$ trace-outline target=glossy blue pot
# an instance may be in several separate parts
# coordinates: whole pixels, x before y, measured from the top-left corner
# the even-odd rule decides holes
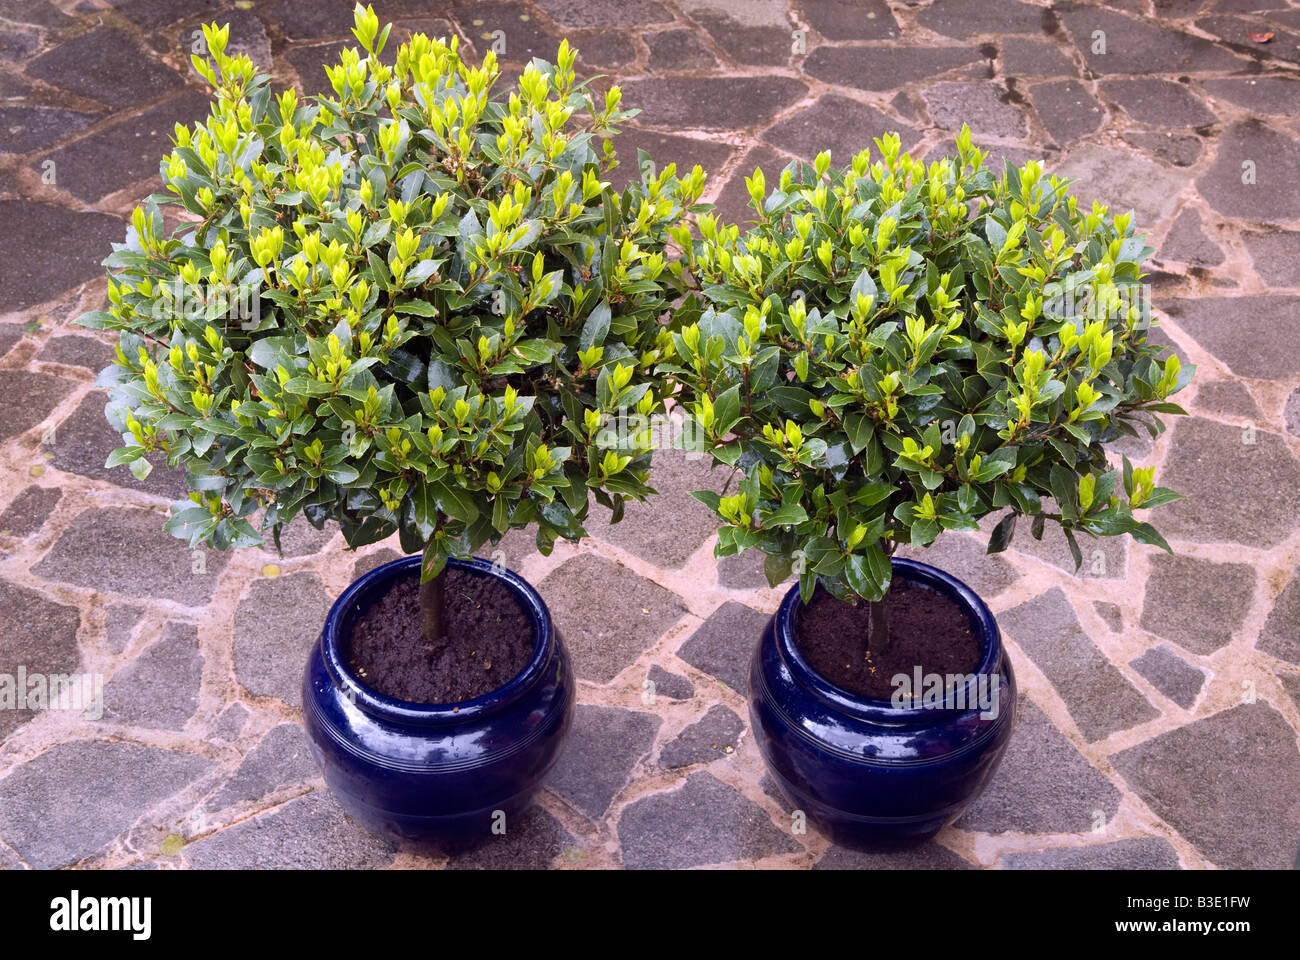
[[[796,808],[826,828],[840,841],[867,848],[888,848],[924,842],[957,817],[985,787],[1001,759],[1013,726],[1016,700],[1014,676],[993,614],[967,585],[935,567],[909,560],[893,559],[893,578],[928,585],[955,600],[968,616],[982,655],[975,672],[932,698],[928,707],[901,696],[898,702],[865,698],[838,688],[813,671],[797,648],[795,631],[802,606],[797,587],[791,589],[765,629],[750,665],[750,718],[757,742],[771,775]]]
[[[471,845],[509,828],[555,761],[572,718],[575,687],[569,656],[541,597],[524,579],[482,560],[450,561],[450,567],[502,581],[510,588],[532,625],[532,654],[525,668],[505,685],[478,698],[454,704],[419,704],[387,697],[358,679],[347,663],[348,637],[358,618],[400,578],[418,577],[421,558],[417,554],[384,564],[353,582],[334,604],[308,660],[303,689],[304,721],[314,754],[333,795],[354,818],[372,830],[395,838],[458,846]]]

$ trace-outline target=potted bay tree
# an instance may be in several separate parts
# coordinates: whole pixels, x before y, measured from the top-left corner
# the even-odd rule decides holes
[[[486,836],[524,803],[554,760],[571,714],[575,684],[561,639],[537,591],[512,572],[473,557],[512,529],[534,529],[539,550],[580,537],[594,501],[618,520],[625,499],[648,495],[650,431],[637,431],[618,449],[596,441],[620,409],[650,417],[663,406],[662,375],[654,371],[673,343],[661,319],[678,283],[666,246],[703,191],[702,170],[678,181],[672,166],[616,195],[603,177],[616,161],[608,139],[626,117],[617,86],[600,97],[574,77],[575,50],[562,43],[554,63],[530,62],[514,87],[498,93],[495,54],[474,65],[461,59],[456,42],[413,35],[389,67],[379,60],[390,29],[358,4],[353,31],[359,44],[326,68],[334,91],[305,101],[289,89],[276,96],[247,57],[226,55],[227,27],[205,27],[208,54],[193,61],[213,91],[210,117],[175,131],[175,147],[160,163],[167,193],[149,198],[108,260],[110,308],[80,317],[84,325],[121,332],[116,361],[101,377],[112,393],[106,414],[125,442],[109,459],[143,477],[158,458],[186,470],[193,492],[174,506],[166,529],[191,543],[220,549],[261,544],[300,514],[316,526],[336,521],[351,548],[397,535],[407,556],[363,575],[334,603],[303,678],[305,724],[328,783],[345,808],[373,828],[408,837]],[[180,225],[165,232],[163,210],[172,210]]]
[[[993,176],[965,128],[956,138],[956,155],[926,165],[902,152],[897,136],[885,136],[842,171],[831,171],[829,153],[786,167],[769,190],[762,170],[747,179],[755,216],[747,232],[705,216],[687,266],[699,290],[679,309],[674,356],[662,366],[680,385],[680,397],[720,464],[737,468],[734,488],[695,494],[720,517],[716,555],[761,549],[771,584],[798,577],[756,646],[750,674],[750,720],[769,770],[794,804],[851,840],[886,843],[922,840],[956,818],[989,779],[1008,741],[1015,708],[1015,681],[992,614],[970,587],[933,566],[894,556],[898,545],[927,546],[948,531],[975,530],[983,517],[1001,512],[987,549],[1004,550],[1024,517],[1037,539],[1049,521],[1060,525],[1078,564],[1078,536],[1122,535],[1169,549],[1141,513],[1178,495],[1153,483],[1152,471],[1107,456],[1106,443],[1144,428],[1154,438],[1163,428],[1158,415],[1184,412],[1169,399],[1193,374],[1147,338],[1152,322],[1141,282],[1143,261],[1151,252],[1127,215],[1084,207],[1034,161]]]

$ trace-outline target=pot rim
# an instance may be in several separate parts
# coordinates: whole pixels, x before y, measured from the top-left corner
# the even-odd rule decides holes
[[[425,704],[390,697],[367,685],[354,674],[342,654],[343,624],[361,597],[402,576],[419,571],[422,556],[415,553],[381,565],[351,583],[336,600],[327,615],[321,636],[321,653],[327,672],[345,697],[366,713],[379,719],[417,725],[457,724],[495,713],[513,702],[538,680],[546,666],[553,643],[553,624],[548,610],[539,594],[524,578],[506,568],[495,568],[492,563],[476,557],[467,560],[449,559],[447,565],[501,580],[509,587],[532,624],[533,650],[527,663],[510,681],[472,700],[440,704]]]
[[[895,557],[890,559],[894,575],[938,589],[959,604],[970,618],[982,650],[980,659],[964,685],[946,688],[943,707],[897,707],[888,699],[862,697],[833,684],[813,669],[799,651],[795,638],[794,622],[797,611],[803,607],[797,584],[787,592],[775,616],[775,636],[780,654],[799,685],[812,692],[819,700],[839,712],[877,723],[898,724],[937,719],[939,715],[972,710],[973,685],[978,677],[992,675],[999,669],[1003,651],[999,630],[993,614],[977,593],[961,580],[934,566],[918,561]],[[958,692],[963,694],[964,709],[957,706]]]

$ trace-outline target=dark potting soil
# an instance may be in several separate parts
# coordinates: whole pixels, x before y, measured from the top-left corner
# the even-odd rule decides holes
[[[523,669],[531,656],[533,645],[532,623],[508,587],[497,579],[450,568],[444,572],[445,623],[443,641],[432,645],[424,639],[419,601],[419,578],[414,576],[401,579],[355,622],[346,659],[362,682],[390,697],[417,703],[442,704],[468,701],[505,685]]]
[[[972,674],[982,655],[969,619],[960,606],[945,594],[925,585],[895,579],[885,598],[889,627],[890,644],[885,652],[867,652],[869,605],[863,600],[855,605],[819,590],[812,601],[800,609],[796,622],[796,645],[811,668],[832,684],[857,695],[878,699],[890,699],[896,688],[891,679],[900,673],[912,678],[918,665],[922,674]]]

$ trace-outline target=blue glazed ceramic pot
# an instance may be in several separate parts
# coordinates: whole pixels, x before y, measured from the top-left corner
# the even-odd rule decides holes
[[[521,672],[503,686],[476,699],[453,704],[419,704],[387,697],[360,681],[347,664],[348,639],[355,621],[401,577],[418,577],[421,558],[416,554],[385,564],[354,581],[335,602],[309,658],[303,687],[304,721],[314,754],[334,797],[356,819],[377,833],[444,846],[469,844],[489,838],[521,812],[556,759],[573,713],[575,683],[567,651],[542,599],[526,581],[508,570],[496,571],[485,560],[451,561],[449,565],[479,576],[501,579],[511,590],[532,623],[532,656]]]
[[[857,846],[887,848],[923,842],[955,819],[985,787],[1001,759],[1013,726],[1016,698],[1015,680],[992,612],[967,585],[935,567],[909,560],[893,559],[893,578],[924,584],[948,595],[966,612],[983,656],[974,672],[946,691],[939,690],[926,706],[864,698],[834,686],[812,670],[796,647],[795,630],[802,605],[797,586],[790,590],[763,633],[750,669],[750,723],[770,773],[797,809],[829,829],[837,840]]]

